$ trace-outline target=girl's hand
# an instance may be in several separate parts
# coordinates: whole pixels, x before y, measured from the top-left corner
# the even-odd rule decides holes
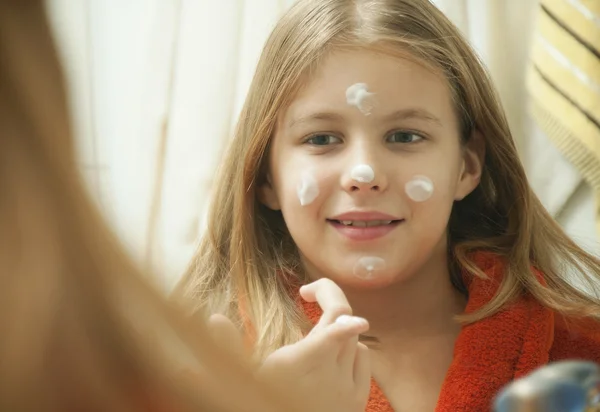
[[[369,326],[367,320],[352,316],[352,310],[343,292],[333,281],[324,278],[301,288],[300,293],[303,299],[309,302],[317,302],[323,310],[323,314],[319,322],[304,339],[294,344],[283,347],[268,356],[259,370],[258,377],[273,386],[283,394],[293,397],[293,402],[302,410],[320,412],[342,411],[347,412],[364,412],[369,395],[371,374],[367,347],[358,342],[358,336],[368,330]]]

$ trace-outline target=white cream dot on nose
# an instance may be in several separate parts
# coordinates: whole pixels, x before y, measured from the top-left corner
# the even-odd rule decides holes
[[[365,183],[370,183],[375,179],[375,174],[373,170],[369,165],[364,164],[360,164],[353,167],[351,171],[351,175],[350,175],[352,179],[358,182]]]

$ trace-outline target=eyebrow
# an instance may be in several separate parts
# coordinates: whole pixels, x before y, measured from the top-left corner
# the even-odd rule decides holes
[[[428,111],[424,109],[420,108],[409,108],[405,109],[399,110],[383,117],[383,121],[402,120],[408,120],[412,119],[416,120],[420,120],[434,123],[442,127],[442,123],[440,119]]]
[[[387,122],[401,120],[418,120],[430,122],[442,126],[442,123],[440,119],[425,109],[419,108],[408,108],[406,109],[398,110],[381,118],[382,121]],[[302,124],[318,121],[333,121],[340,122],[344,120],[343,116],[339,114],[330,112],[320,112],[300,117],[296,119],[292,119],[288,124],[288,128],[292,128]]]
[[[344,120],[344,117],[340,115],[335,113],[322,112],[320,113],[316,113],[294,119],[291,120],[288,124],[288,128],[292,128],[302,124],[318,121],[331,121],[340,122]]]

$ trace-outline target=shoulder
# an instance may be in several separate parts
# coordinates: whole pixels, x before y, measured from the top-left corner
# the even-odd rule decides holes
[[[552,333],[549,342],[552,342],[549,355],[551,361],[574,359],[588,360],[600,363],[600,320],[589,318],[581,319],[569,317],[547,308],[550,322],[548,332]],[[489,278],[483,281],[475,279],[470,286],[470,291],[476,292],[480,289],[486,291],[485,302],[494,294],[495,288],[489,286],[490,280],[498,286],[503,278],[506,262],[504,258],[489,252],[479,252],[472,255],[472,260]],[[541,283],[545,284],[544,275],[532,266],[532,273]]]
[[[588,360],[600,363],[600,321],[593,319],[579,319],[569,318],[559,314],[555,314],[554,337],[553,343],[550,352],[550,360],[555,361],[567,359],[577,359]]]

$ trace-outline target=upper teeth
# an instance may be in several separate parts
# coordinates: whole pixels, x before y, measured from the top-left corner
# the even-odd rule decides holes
[[[391,224],[392,220],[378,220],[376,221],[341,221],[342,224],[347,226],[368,227]]]

